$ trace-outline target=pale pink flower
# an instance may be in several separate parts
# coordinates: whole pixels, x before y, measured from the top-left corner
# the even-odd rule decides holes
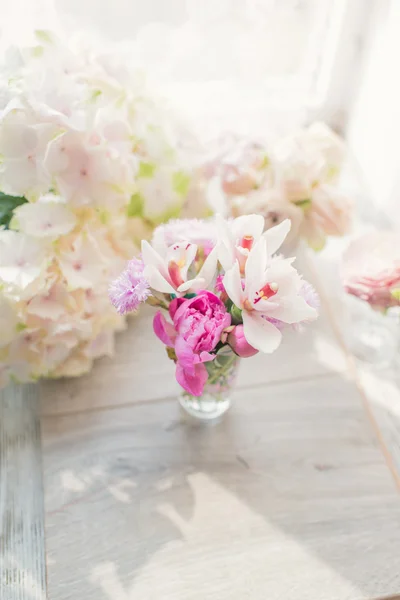
[[[93,237],[84,233],[75,239],[70,250],[62,253],[58,259],[61,270],[70,290],[81,288],[85,289],[93,287],[101,281],[104,275],[106,266],[104,257],[100,251],[98,245]]]
[[[52,321],[56,321],[62,317],[66,313],[68,305],[70,304],[68,291],[65,286],[60,283],[53,283],[48,291],[40,294],[35,294],[31,300],[27,302],[26,310],[28,314],[32,314],[44,319],[48,319]]]
[[[301,236],[305,238],[310,246],[316,250],[320,250],[324,245],[327,236],[342,236],[349,232],[351,228],[353,212],[353,203],[335,188],[327,185],[322,185],[312,190],[309,204],[305,205],[304,210],[304,218],[300,230]]]
[[[391,232],[373,232],[365,235],[351,242],[342,259],[341,274],[344,287],[347,292],[367,302],[375,309],[381,310],[400,305],[400,247],[398,235]]]
[[[112,202],[122,205],[126,203],[133,189],[132,183],[129,184],[129,179],[133,180],[134,171],[129,174],[126,164],[120,161],[103,145],[91,142],[91,138],[87,139],[83,136],[72,131],[58,137],[49,144],[45,165],[48,170],[53,176],[61,195],[68,201],[75,205],[88,204],[108,205]]]
[[[0,123],[0,153],[2,157],[0,168],[0,178],[2,191],[15,195],[24,195],[29,196],[44,191],[49,187],[50,179],[43,166],[43,159],[47,144],[54,133],[54,128],[44,123],[36,123],[28,118],[25,112],[19,109],[15,109],[8,112]]]
[[[18,322],[17,313],[15,308],[10,301],[5,298],[0,296],[0,348],[7,346],[12,340],[15,336],[17,330],[17,326]]]
[[[19,232],[8,230],[0,231],[0,282],[11,284],[18,288],[25,289],[40,276],[46,265],[46,250],[44,246],[31,237]]]
[[[245,139],[241,139],[230,136],[229,138],[221,139],[219,143],[221,147],[217,153],[217,155],[204,165],[204,172],[208,178],[217,176],[219,178],[221,187],[224,193],[232,196],[241,195],[245,195],[258,187],[265,176],[264,172],[269,163],[267,152],[264,145],[254,140]]]
[[[55,238],[68,233],[73,229],[76,223],[76,217],[70,208],[55,197],[53,201],[50,196],[46,196],[34,203],[26,203],[16,208],[13,213],[13,227],[18,229],[23,232],[34,237],[51,237]]]

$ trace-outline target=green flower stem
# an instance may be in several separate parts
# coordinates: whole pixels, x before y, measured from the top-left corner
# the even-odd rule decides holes
[[[233,352],[233,354],[229,361],[227,361],[225,365],[219,369],[208,379],[207,384],[208,385],[216,383],[217,380],[227,374],[232,366],[233,366],[237,358],[237,357]]]

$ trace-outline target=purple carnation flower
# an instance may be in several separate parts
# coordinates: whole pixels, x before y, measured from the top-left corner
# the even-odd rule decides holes
[[[120,314],[125,314],[137,310],[140,304],[146,301],[151,294],[151,291],[147,280],[143,274],[144,266],[143,261],[139,258],[134,258],[129,261],[125,270],[121,273],[117,279],[112,282],[109,288],[109,297],[111,302]]]

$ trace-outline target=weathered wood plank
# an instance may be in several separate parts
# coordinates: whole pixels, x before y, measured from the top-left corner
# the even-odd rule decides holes
[[[362,408],[356,386],[337,375],[325,379],[259,387],[236,392],[232,411],[224,422],[214,427],[192,427],[183,423],[175,401],[136,404],[131,407],[43,419],[47,541],[49,561],[49,591],[51,600],[170,600],[243,600],[363,600],[396,594],[400,588],[400,505],[397,493]]]
[[[44,507],[42,477],[41,447],[38,414],[38,386],[34,385],[23,386],[13,385],[0,392],[0,600],[42,600],[46,599],[44,531]]]
[[[309,267],[314,270],[314,275],[319,281],[317,285],[323,294],[323,301],[334,330],[337,341],[347,354],[347,359],[352,377],[356,380],[362,394],[368,416],[375,431],[390,470],[400,491],[400,356],[395,357],[394,364],[384,369],[379,369],[355,359],[347,347],[347,337],[352,326],[352,313],[354,309],[347,299],[341,285],[339,275],[340,255],[347,243],[343,240],[331,245],[331,251],[321,255],[308,255]]]

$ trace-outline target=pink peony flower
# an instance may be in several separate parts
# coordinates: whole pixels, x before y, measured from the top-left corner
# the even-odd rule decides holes
[[[175,349],[177,361],[176,370],[176,378],[178,382],[186,391],[195,396],[201,396],[208,377],[206,366],[202,363],[214,360],[215,355],[211,354],[220,340],[223,330],[231,324],[231,318],[224,305],[213,293],[203,290],[195,297],[188,299],[180,298],[173,301],[170,306],[169,312],[173,321],[173,325],[167,321],[159,311],[156,315],[153,322],[154,332],[164,344]]]
[[[232,331],[228,334],[227,341],[230,346],[237,355],[243,358],[251,357],[259,352],[246,341],[242,324],[235,326]]]
[[[400,275],[400,249],[398,236],[390,232],[375,232],[361,237],[351,243],[344,254],[341,271],[342,281],[346,292],[368,302],[374,309],[382,310],[399,305]]]
[[[147,281],[143,274],[144,266],[142,259],[134,258],[129,261],[126,269],[120,274],[118,278],[111,283],[109,290],[109,296],[112,303],[120,314],[123,314],[137,310],[140,304],[146,301],[151,294],[151,292]]]

